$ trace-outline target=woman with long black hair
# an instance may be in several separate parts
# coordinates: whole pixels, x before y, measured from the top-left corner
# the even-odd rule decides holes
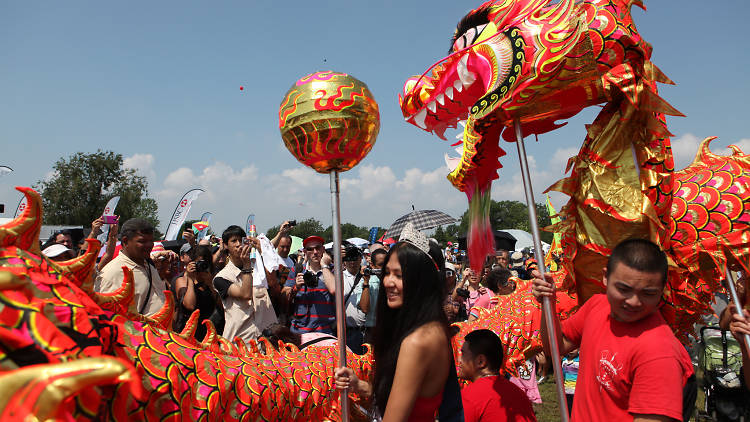
[[[382,285],[377,304],[377,321],[374,330],[373,343],[375,371],[373,384],[358,379],[350,368],[338,368],[335,372],[335,381],[338,388],[348,388],[359,395],[367,396],[374,395],[375,406],[385,422],[398,421],[425,421],[434,422],[437,411],[447,409],[446,402],[453,406],[452,412],[461,414],[460,397],[456,398],[458,387],[449,339],[448,323],[443,309],[446,287],[444,276],[444,262],[439,246],[430,243],[423,234],[415,230],[410,223],[403,231],[399,242],[391,248],[386,257]]]

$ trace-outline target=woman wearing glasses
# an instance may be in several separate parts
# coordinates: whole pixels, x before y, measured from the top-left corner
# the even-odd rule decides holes
[[[439,407],[441,420],[449,420],[451,416],[462,415],[461,402],[449,339],[447,320],[443,310],[446,288],[444,276],[444,262],[439,246],[429,243],[425,236],[408,224],[401,235],[401,239],[387,254],[381,289],[377,305],[377,319],[373,338],[375,369],[373,384],[358,379],[350,368],[338,368],[335,372],[335,381],[338,388],[348,388],[360,396],[374,395],[375,406],[383,421],[434,421]]]

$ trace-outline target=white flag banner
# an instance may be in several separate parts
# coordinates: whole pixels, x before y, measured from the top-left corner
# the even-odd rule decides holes
[[[212,213],[210,212],[205,212],[201,217],[200,222],[206,223],[206,227],[199,231],[197,235],[197,241],[199,241],[206,237],[207,234],[210,226],[210,221],[212,217]]]
[[[105,207],[102,216],[111,216],[115,215],[114,212],[116,208],[120,198],[120,196],[115,196],[109,200]],[[104,224],[102,227],[102,233],[96,238],[102,243],[106,243],[110,226],[109,224]]]
[[[183,195],[182,199],[179,202],[173,214],[166,232],[165,239],[163,240],[176,240],[179,234],[180,229],[183,225],[186,219],[193,201],[202,193],[205,192],[201,189],[192,189]]]
[[[25,195],[23,195],[17,207],[16,211],[14,215],[14,219],[19,217],[24,211],[27,207],[27,200]]]

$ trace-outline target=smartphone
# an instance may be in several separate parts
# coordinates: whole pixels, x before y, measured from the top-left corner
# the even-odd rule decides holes
[[[103,220],[103,223],[106,224],[117,224],[119,218],[118,216],[110,215],[104,215],[102,216]]]

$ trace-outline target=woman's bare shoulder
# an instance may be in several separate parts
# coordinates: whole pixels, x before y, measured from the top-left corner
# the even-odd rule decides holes
[[[402,348],[414,349],[419,351],[432,350],[437,346],[443,346],[449,343],[444,326],[440,323],[436,321],[432,321],[419,327],[403,339]]]

